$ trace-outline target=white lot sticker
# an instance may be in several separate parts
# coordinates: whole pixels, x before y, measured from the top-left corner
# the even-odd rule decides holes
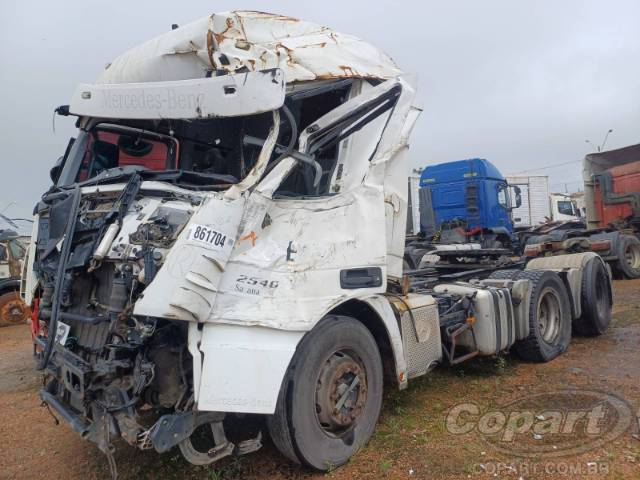
[[[70,330],[70,326],[60,321],[57,322],[56,330],[55,341],[60,344],[64,346],[66,342]]]
[[[229,251],[233,245],[234,241],[231,237],[224,233],[218,231],[214,228],[198,224],[193,224],[189,226],[189,230],[187,240],[198,244],[212,250],[221,251]]]

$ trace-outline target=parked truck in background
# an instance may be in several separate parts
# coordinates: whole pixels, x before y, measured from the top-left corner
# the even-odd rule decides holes
[[[418,190],[414,191],[415,185],[410,176],[411,207],[417,210],[412,212],[412,218],[420,218],[419,208],[434,212],[423,216],[420,230],[425,237],[431,237],[441,243],[478,243],[484,248],[505,248],[520,254],[528,236],[519,233],[546,223],[580,220],[579,210],[569,195],[549,192],[548,177],[540,175],[531,176],[517,175],[504,176],[489,160],[476,158],[427,166],[422,170]]]
[[[544,175],[502,175],[492,163],[483,159],[470,159],[439,164],[414,170],[409,176],[409,214],[408,233],[416,235],[422,232],[423,237],[433,236],[435,232],[455,229],[444,234],[444,241],[457,243],[478,242],[485,247],[493,245],[506,245],[516,251],[525,244],[519,233],[542,225],[556,222],[581,221],[582,215],[572,195],[557,193],[549,193],[548,177]],[[467,185],[475,189],[477,185],[482,185],[477,193],[468,198]],[[465,235],[460,235],[460,227],[474,225]],[[490,186],[507,182],[505,191]],[[420,208],[421,200],[427,213],[421,217]],[[504,202],[501,209],[494,208]]]
[[[24,322],[29,318],[30,313],[29,309],[22,300],[20,296],[20,282],[23,266],[23,262],[29,238],[17,232],[18,226],[9,219],[0,214],[0,326],[2,326]]]
[[[343,464],[371,438],[381,409],[383,388],[406,388],[409,382],[438,366],[513,349],[526,361],[547,362],[567,350],[572,333],[598,335],[608,327],[612,303],[610,277],[602,259],[591,252],[532,260],[524,270],[500,270],[466,282],[447,281],[431,268],[403,271],[407,209],[408,139],[419,112],[414,106],[414,83],[383,52],[357,38],[285,16],[254,12],[219,13],[168,32],[123,54],[109,65],[94,85],[80,85],[69,106],[57,111],[77,117],[78,135],[51,173],[54,184],[39,202],[24,277],[24,297],[34,310],[34,341],[37,364],[44,376],[41,400],[82,437],[95,443],[109,458],[114,476],[113,441],[118,437],[134,447],[165,452],[177,446],[188,461],[201,466],[231,455],[244,455],[261,448],[262,425],[252,430],[246,414],[261,415],[276,447],[290,460],[324,472]],[[495,181],[492,188],[505,191],[507,182]],[[507,200],[498,215],[507,222]]]
[[[510,185],[518,186],[521,191],[521,205],[514,208],[512,212],[514,225],[515,229],[522,228],[529,228],[547,222],[551,216],[549,196],[549,192],[548,177],[544,175],[506,175],[505,178]]]
[[[547,256],[559,253],[590,251],[598,252],[611,266],[617,278],[640,278],[640,144],[614,150],[592,153],[586,156],[583,163],[584,201],[586,213],[586,227],[555,228],[529,239],[524,252],[527,257]]]
[[[503,176],[493,164],[483,158],[451,162],[425,167],[421,174],[420,191],[415,195],[419,200],[420,235],[429,242],[414,243],[414,251],[405,256],[410,266],[418,266],[423,254],[436,250],[450,249],[452,244],[465,248],[464,244],[475,245],[497,258],[499,252],[490,252],[491,249],[505,249],[510,253],[528,258],[558,254],[592,251],[598,253],[609,264],[617,278],[640,278],[640,160],[638,154],[640,146],[632,146],[617,150],[590,154],[584,159],[584,203],[586,207],[586,219],[571,194],[548,193],[548,179],[543,176]]]
[[[549,193],[549,201],[551,213],[550,220],[558,222],[573,221],[580,219],[581,213],[577,204],[570,194],[562,193]]]
[[[431,237],[442,243],[478,243],[487,248],[497,248],[518,249],[518,239],[514,232],[513,210],[522,206],[521,191],[520,186],[511,186],[495,166],[486,159],[475,158],[426,166],[422,171],[420,182],[422,203],[420,207],[427,211],[432,209],[431,221],[426,221],[421,224],[421,230],[424,236]]]
[[[519,187],[521,191],[521,206],[513,209],[512,213],[515,230],[521,230],[536,227],[545,223],[571,221],[579,220],[582,215],[574,199],[569,194],[549,192],[549,178],[545,175],[506,175],[505,178],[510,185]]]

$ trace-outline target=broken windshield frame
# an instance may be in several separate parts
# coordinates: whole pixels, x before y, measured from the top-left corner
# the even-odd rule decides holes
[[[110,120],[85,117],[80,119],[80,133],[66,156],[57,184],[60,189],[77,184],[115,183],[137,171],[143,179],[163,181],[198,190],[223,190],[241,182],[249,175],[255,165],[273,124],[273,111],[242,117],[181,120]],[[288,155],[306,166],[312,191],[317,191],[321,178],[326,178],[336,161],[332,152],[320,161],[321,151],[333,149],[340,139],[336,138],[309,155],[298,150],[299,132],[313,125],[315,121],[344,102],[353,84],[353,80],[339,80],[294,88],[287,95],[286,104],[279,109],[281,119],[278,138],[267,167],[261,177]]]
[[[81,128],[77,138],[66,156],[57,184],[61,188],[79,184],[112,183],[129,176],[135,171],[145,179],[164,181],[199,190],[205,189],[222,190],[240,182],[253,168],[262,146],[245,145],[243,140],[245,133],[257,134],[265,139],[272,124],[272,112],[245,117],[172,121],[128,121],[121,123],[86,119],[86,128]]]

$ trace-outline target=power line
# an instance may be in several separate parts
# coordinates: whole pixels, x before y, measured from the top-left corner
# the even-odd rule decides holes
[[[556,186],[560,186],[576,184],[582,184],[583,182],[583,180],[573,180],[575,181],[571,181],[559,182],[550,184],[551,187]]]
[[[555,168],[572,164],[582,162],[582,160],[572,160],[574,161],[570,161],[562,163],[549,165],[537,168],[525,170],[516,173],[510,174],[512,175],[516,175],[548,169]]]

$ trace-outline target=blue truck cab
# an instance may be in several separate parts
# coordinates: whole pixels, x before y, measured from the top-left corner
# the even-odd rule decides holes
[[[512,210],[519,202],[519,189],[514,186],[516,202],[512,202],[508,183],[497,168],[486,159],[474,158],[465,160],[455,161],[426,167],[421,173],[420,186],[422,190],[426,189],[433,211],[433,225],[421,225],[421,230],[434,232],[435,236],[443,241],[458,242],[476,241],[482,243],[484,247],[498,247],[507,246],[515,242],[512,214]]]

